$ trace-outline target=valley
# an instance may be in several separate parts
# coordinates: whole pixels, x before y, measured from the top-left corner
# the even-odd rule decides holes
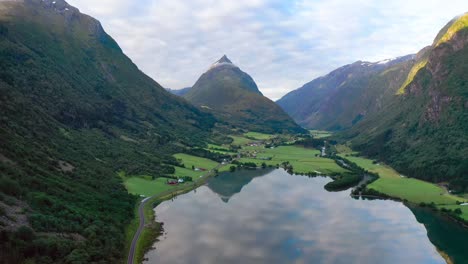
[[[184,165],[188,165],[188,169],[184,168],[176,173],[177,177],[193,175],[193,182],[184,183],[171,187],[163,177],[152,181],[150,176],[125,178],[128,191],[146,197],[153,197],[147,204],[145,211],[148,215],[147,220],[153,222],[159,217],[151,209],[165,200],[174,200],[178,196],[203,186],[212,181],[212,177],[235,175],[246,175],[274,169],[281,167],[295,175],[305,175],[311,177],[341,175],[346,175],[351,172],[344,166],[339,166],[340,163],[330,158],[321,156],[321,145],[314,149],[299,145],[302,139],[300,136],[277,135],[254,132],[249,132],[242,135],[231,135],[232,143],[223,145],[210,145],[207,149],[215,153],[230,153],[231,158],[219,163],[198,157],[184,154],[175,155]],[[399,173],[389,166],[361,156],[348,147],[340,145],[330,146],[333,151],[337,152],[337,160],[342,159],[355,164],[363,170],[378,176],[376,180],[364,187],[360,187],[352,191],[352,197],[375,197],[396,199],[411,207],[428,208],[434,214],[439,214],[468,223],[468,206],[460,205],[468,202],[462,195],[456,196],[451,194],[443,188],[435,184],[404,176]],[[157,235],[160,225],[155,229],[136,248],[136,263],[141,262],[145,253],[161,234]],[[320,134],[326,137],[319,137],[321,141],[329,139],[331,133],[320,130]],[[140,188],[133,187],[129,182],[134,181],[140,179]],[[199,168],[207,169],[205,176],[200,170],[194,171]],[[166,186],[164,189],[152,185]],[[312,131],[311,135],[316,135],[317,131]],[[146,192],[145,188],[149,188],[152,192]],[[233,153],[233,149],[237,149],[237,153]],[[461,211],[456,213],[456,209]]]
[[[438,18],[446,24],[423,30],[410,31],[430,45],[423,47],[414,46],[413,37],[400,38],[404,28],[388,43],[378,42],[378,28],[386,23],[365,25],[363,36],[350,37],[357,28],[327,22],[326,35],[315,29],[324,25],[306,20],[308,5],[259,1],[214,2],[206,9],[193,7],[204,3],[174,0],[165,5],[127,1],[110,6],[97,1],[72,1],[97,18],[103,18],[103,23],[64,0],[0,0],[0,262],[8,264],[163,263],[467,263],[468,229],[468,12],[447,21],[447,13]],[[428,23],[441,10],[420,16]],[[243,26],[243,20],[265,18],[270,18]],[[317,8],[318,18],[328,14],[328,8]],[[135,14],[157,12],[137,19]],[[359,49],[346,43],[362,43]],[[381,58],[371,62],[360,58]],[[393,59],[383,59],[391,51]]]

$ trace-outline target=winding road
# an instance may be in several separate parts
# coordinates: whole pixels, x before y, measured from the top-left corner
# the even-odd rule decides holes
[[[130,247],[127,263],[129,264],[133,264],[134,262],[134,257],[136,245],[138,241],[140,235],[145,225],[144,208],[145,204],[146,206],[147,201],[155,197],[155,196],[147,198],[143,200],[142,200],[139,206],[138,211],[140,221],[139,226],[135,234]]]
[[[138,209],[138,213],[140,221],[139,226],[133,238],[129,251],[127,262],[127,264],[134,264],[135,252],[138,241],[143,230],[145,226],[145,220],[144,209],[148,201],[155,199],[155,198],[167,196],[171,194],[174,194],[184,189],[182,188],[180,189],[176,189],[165,192],[146,198],[141,201]],[[201,177],[203,178],[196,183],[194,183],[194,186],[197,186],[199,182],[207,179],[213,171],[219,169],[219,168],[228,165],[226,164],[219,164],[217,167],[211,170]]]

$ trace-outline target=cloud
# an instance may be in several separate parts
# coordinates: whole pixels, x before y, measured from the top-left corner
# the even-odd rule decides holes
[[[343,65],[359,60],[374,61],[414,53],[431,43],[438,31],[453,17],[468,10],[468,2],[461,0],[450,1],[450,5],[441,0],[409,1],[398,0],[392,1],[360,0],[356,1],[334,0],[309,1],[305,0],[284,1],[278,0],[247,0],[227,1],[205,0],[143,0],[139,1],[117,0],[68,0],[69,3],[100,20],[109,34],[116,39],[126,54],[145,72],[165,87],[181,88],[193,85],[199,76],[215,61],[224,54],[254,78],[265,95],[275,99],[313,79]]]

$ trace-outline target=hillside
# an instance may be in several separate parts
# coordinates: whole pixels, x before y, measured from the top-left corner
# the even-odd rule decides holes
[[[409,55],[398,58],[374,63],[360,61],[344,66],[306,84],[302,87],[287,94],[277,102],[296,122],[305,127],[312,129],[333,130],[342,130],[351,127],[363,119],[370,113],[380,110],[389,100],[400,87],[408,72],[414,63],[415,55]]]
[[[388,162],[398,170],[411,176],[437,182],[448,181],[451,189],[463,192],[468,192],[468,99],[468,45],[468,13],[451,20],[439,33],[431,46],[424,48],[415,56],[411,55],[376,63],[358,62],[340,68],[323,77],[319,78],[288,94],[277,102],[287,112],[302,126],[313,129],[342,131],[336,137],[351,144],[353,148],[368,156]]]
[[[404,82],[388,106],[343,134],[345,139],[351,139],[352,145],[365,154],[390,162],[397,169],[413,176],[437,182],[444,181],[449,181],[453,190],[468,192],[468,186],[468,47],[468,13],[452,21],[445,27],[441,31],[430,48],[426,50],[408,74]]]
[[[208,136],[216,120],[210,115],[202,112],[182,99],[167,92],[157,83],[142,73],[122,51],[115,41],[105,32],[98,21],[82,13],[62,0],[26,0],[22,1],[0,1],[0,108],[1,114],[0,143],[0,257],[3,263],[22,263],[27,259],[37,263],[118,263],[124,255],[124,228],[133,217],[133,210],[136,197],[128,195],[116,173],[123,170],[131,175],[150,175],[159,176],[173,172],[176,161],[171,154],[183,151],[184,146],[200,145]]]
[[[213,64],[208,71],[201,76],[190,91],[184,97],[190,102],[208,112],[212,113],[221,120],[230,125],[234,125],[241,128],[254,131],[270,133],[287,132],[297,133],[298,132],[304,132],[284,111],[273,102],[262,95],[252,77],[235,65],[224,55],[220,60]]]

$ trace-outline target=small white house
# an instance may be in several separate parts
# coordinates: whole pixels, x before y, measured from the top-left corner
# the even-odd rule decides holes
[[[182,179],[178,179],[178,183],[184,183],[184,180]]]

